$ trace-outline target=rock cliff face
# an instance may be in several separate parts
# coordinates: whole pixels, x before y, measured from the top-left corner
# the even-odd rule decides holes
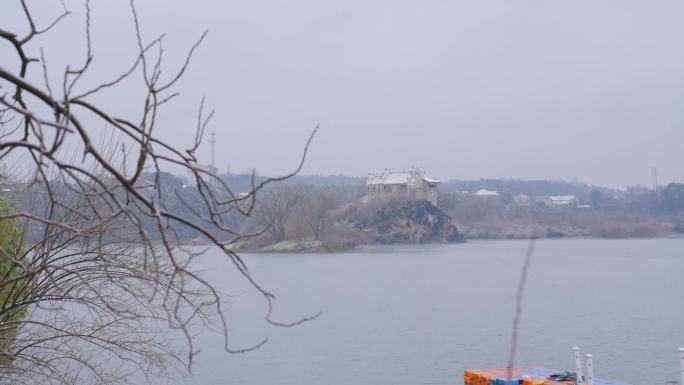
[[[413,201],[390,202],[385,206],[378,209],[374,214],[361,220],[356,226],[368,235],[374,236],[377,243],[387,244],[394,243],[441,243],[462,242],[463,240],[449,216],[428,201],[421,200]]]

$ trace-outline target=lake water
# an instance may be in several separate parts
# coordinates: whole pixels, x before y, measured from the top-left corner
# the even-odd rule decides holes
[[[177,384],[302,385],[461,384],[465,368],[505,366],[509,349],[515,293],[528,241],[494,241],[449,245],[371,247],[351,253],[291,255],[245,255],[248,264],[256,279],[277,295],[276,319],[286,321],[323,310],[320,319],[292,328],[278,328],[261,321],[267,305],[237,278],[227,264],[218,262],[215,254],[207,275],[232,296],[226,313],[231,321],[233,347],[243,347],[269,336],[269,342],[257,351],[235,356],[222,351],[222,338],[206,333],[196,337],[200,352],[191,378],[178,379]],[[521,322],[517,365],[537,365],[570,370],[574,365],[571,347],[577,345],[594,354],[596,377],[606,377],[641,385],[655,385],[678,379],[678,347],[684,347],[684,239],[620,240],[571,239],[538,241],[529,271]]]

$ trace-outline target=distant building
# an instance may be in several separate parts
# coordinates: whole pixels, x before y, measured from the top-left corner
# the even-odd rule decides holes
[[[576,206],[578,201],[577,197],[574,195],[550,196],[545,195],[541,195],[536,197],[535,202],[545,204],[549,206]]]
[[[498,192],[485,189],[481,189],[475,193],[476,196],[491,197],[498,197],[499,195],[499,193]]]
[[[530,197],[526,195],[522,194],[517,194],[513,199],[514,203],[519,206],[529,206],[530,204]]]
[[[546,195],[537,195],[535,198],[535,202],[540,204],[544,204],[550,206],[553,204],[550,198],[550,196]]]
[[[367,186],[365,200],[376,199],[387,199],[393,197],[407,197],[417,199],[426,199],[436,206],[437,202],[437,186],[440,182],[439,180],[425,176],[423,171],[414,168],[408,171],[398,171],[386,170],[382,173],[369,175],[366,182]]]
[[[549,197],[553,205],[560,206],[574,206],[576,205],[578,200],[576,196],[574,195],[565,195],[561,196],[551,196]]]

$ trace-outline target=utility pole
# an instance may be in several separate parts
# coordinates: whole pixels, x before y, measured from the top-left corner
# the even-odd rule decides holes
[[[215,160],[215,145],[216,141],[215,136],[215,132],[211,132],[210,134],[210,138],[209,142],[211,145],[211,159],[210,168],[212,173],[216,173],[217,172]]]

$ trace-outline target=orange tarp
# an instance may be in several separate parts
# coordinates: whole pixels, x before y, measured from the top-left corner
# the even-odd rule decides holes
[[[537,368],[513,368],[510,374],[510,382],[506,381],[509,375],[507,368],[496,368],[494,369],[470,369],[465,371],[464,376],[464,381],[465,385],[488,385],[503,384],[544,385],[575,385],[575,381],[564,381],[560,382],[547,379],[549,374],[555,372],[554,370]]]

